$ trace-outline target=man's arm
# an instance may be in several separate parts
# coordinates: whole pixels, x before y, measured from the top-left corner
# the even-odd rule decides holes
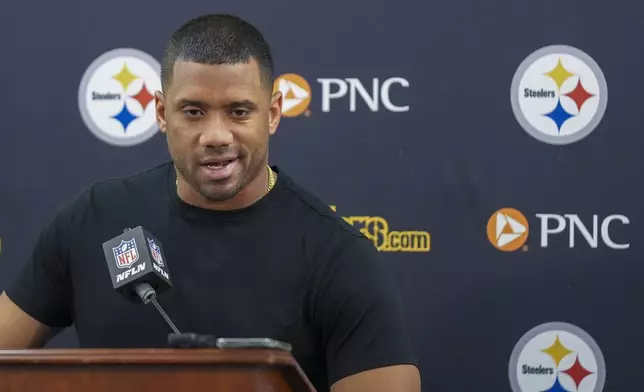
[[[416,366],[410,365],[394,365],[386,367],[364,371],[344,378],[338,381],[331,386],[331,392],[390,392],[394,391],[405,392],[421,392],[421,382],[419,370]]]
[[[51,328],[41,323],[30,316],[12,302],[10,298],[3,292],[0,296],[0,349],[16,349],[39,348],[45,345],[51,336]]]
[[[328,380],[332,392],[420,392],[420,375],[415,354],[409,338],[401,300],[391,272],[372,243],[362,236],[352,235],[324,256],[317,275],[313,283],[313,320],[319,328],[327,360]]]
[[[43,347],[52,338],[62,330],[72,324],[69,305],[71,300],[71,284],[67,267],[69,255],[67,245],[69,241],[70,215],[68,208],[61,208],[52,222],[42,230],[30,258],[24,266],[15,280],[0,296],[0,349],[22,349]]]

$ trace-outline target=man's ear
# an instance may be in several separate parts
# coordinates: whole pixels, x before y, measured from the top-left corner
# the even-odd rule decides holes
[[[163,93],[160,91],[156,91],[154,96],[155,98],[155,110],[156,120],[159,128],[162,133],[166,133],[166,117],[165,108],[166,110],[165,103]]]
[[[282,109],[282,105],[283,101],[281,92],[279,90],[272,94],[271,101],[271,105],[269,113],[269,134],[274,135],[276,131],[281,119]]]

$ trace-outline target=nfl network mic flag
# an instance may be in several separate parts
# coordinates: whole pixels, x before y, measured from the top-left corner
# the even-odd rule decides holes
[[[138,283],[149,283],[155,290],[159,294],[171,287],[171,283],[167,263],[163,254],[161,242],[141,226],[126,231],[122,234],[103,243],[103,248],[114,289],[135,303],[141,300],[133,289]]]

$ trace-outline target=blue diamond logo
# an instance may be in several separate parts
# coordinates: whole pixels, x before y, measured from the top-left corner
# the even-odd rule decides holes
[[[128,110],[126,105],[123,101],[123,106],[120,112],[117,114],[111,117],[115,119],[120,122],[123,127],[124,133],[127,131],[127,128],[131,122],[138,118],[138,117],[133,114]]]
[[[555,108],[549,113],[543,115],[546,116],[553,120],[557,126],[559,132],[564,123],[569,119],[574,116],[566,111],[561,104],[561,100],[559,99]]]
[[[548,389],[542,392],[571,392],[563,387],[560,383],[559,380],[559,378],[557,377],[553,385]]]

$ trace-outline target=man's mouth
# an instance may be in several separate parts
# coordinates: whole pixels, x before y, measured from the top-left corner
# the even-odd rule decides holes
[[[221,158],[203,160],[200,165],[206,178],[212,181],[219,181],[226,180],[231,177],[238,168],[239,162],[239,157],[223,157]]]
[[[219,169],[223,168],[233,162],[237,160],[236,158],[234,159],[232,159],[224,161],[214,162],[210,162],[203,165],[207,166],[208,168],[215,169]]]

